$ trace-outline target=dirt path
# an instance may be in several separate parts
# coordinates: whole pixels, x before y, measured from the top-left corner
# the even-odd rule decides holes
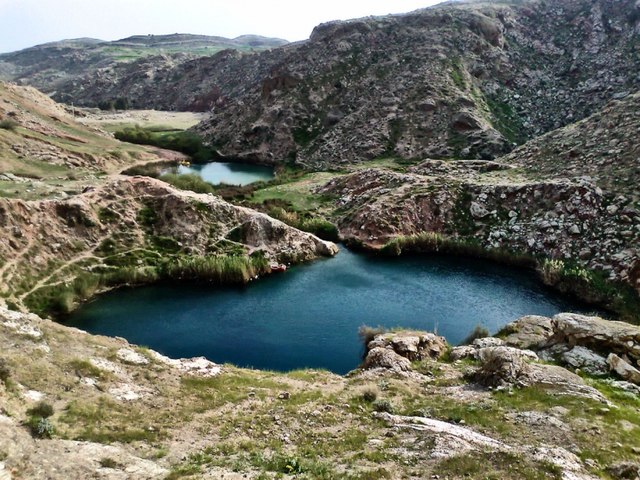
[[[1,267],[0,268],[0,279],[4,285],[8,285],[8,281],[12,279],[13,275],[11,275],[5,278],[5,274],[9,272],[9,270],[17,268],[19,261],[20,263],[29,252],[34,245],[35,241],[35,237],[31,237],[28,242],[26,246],[14,259],[10,260]]]

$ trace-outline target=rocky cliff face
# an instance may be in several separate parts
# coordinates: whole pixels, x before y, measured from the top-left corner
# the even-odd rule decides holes
[[[318,191],[338,196],[336,213],[343,236],[375,246],[383,244],[395,236],[434,232],[476,243],[486,249],[504,249],[574,263],[602,273],[611,280],[625,282],[640,292],[640,212],[635,184],[638,177],[638,143],[636,139],[640,126],[637,95],[614,101],[606,108],[582,121],[557,130],[530,142],[494,162],[459,160],[427,160],[409,168],[403,173],[377,169],[368,169],[336,178]]]
[[[2,296],[11,303],[38,311],[59,310],[57,293],[79,277],[97,275],[90,291],[70,300],[86,298],[101,287],[96,282],[99,276],[116,274],[123,269],[129,272],[127,277],[115,277],[115,285],[157,279],[153,271],[161,262],[174,258],[178,263],[183,259],[219,254],[249,255],[259,250],[266,259],[281,262],[298,262],[337,253],[335,245],[290,227],[263,214],[229,204],[216,197],[175,190],[163,182],[143,177],[123,177],[66,200],[25,202],[21,200],[0,199],[0,229],[3,235],[0,245]]]
[[[291,158],[311,168],[329,168],[382,156],[492,158],[510,150],[515,144],[590,115],[611,99],[639,89],[639,7],[631,0],[563,0],[559,2],[532,1],[513,4],[450,4],[402,15],[323,24],[316,28],[308,41],[248,57],[230,52],[174,65],[148,60],[101,71],[60,87],[57,98],[91,104],[125,95],[134,107],[211,109],[213,117],[199,128],[226,155],[279,163]]]

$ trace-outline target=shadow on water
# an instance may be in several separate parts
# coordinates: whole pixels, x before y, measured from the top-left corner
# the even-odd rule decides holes
[[[161,285],[113,291],[80,308],[66,323],[93,333],[123,337],[134,343],[145,345],[173,357],[205,356],[216,362],[228,362],[243,366],[284,371],[303,367],[324,368],[342,374],[358,366],[362,348],[358,336],[358,328],[363,325],[413,328],[438,332],[454,344],[460,342],[478,323],[493,332],[524,314],[551,315],[563,311],[591,311],[587,307],[548,289],[530,272],[481,260],[440,256],[415,256],[383,258],[353,253],[343,248],[336,257],[294,267],[285,273],[270,276],[243,288],[215,288],[195,284]]]

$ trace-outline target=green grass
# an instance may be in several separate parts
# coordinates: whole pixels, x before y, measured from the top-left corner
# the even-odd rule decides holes
[[[299,213],[295,211],[288,210],[280,206],[271,206],[266,209],[266,213],[273,218],[280,220],[289,225],[300,230],[311,233],[322,239],[337,242],[339,239],[339,232],[337,227],[332,223],[322,217]]]
[[[16,130],[19,125],[15,120],[9,119],[4,119],[0,120],[0,129],[9,130],[14,131],[12,130]]]
[[[218,256],[193,256],[180,258],[163,266],[162,275],[167,278],[179,280],[192,279],[203,280],[217,285],[244,284],[248,282],[257,275],[265,273],[268,268],[268,262],[262,257],[233,256],[222,255]]]
[[[527,140],[524,133],[524,129],[522,120],[509,104],[494,96],[485,97],[486,103],[493,117],[494,126],[503,134],[506,139],[512,143],[520,144]]]
[[[204,144],[200,136],[190,131],[155,131],[137,125],[133,127],[126,127],[123,129],[115,132],[115,138],[121,141],[137,144],[146,145],[151,145],[166,149],[178,151],[187,154],[195,161],[207,161],[217,157],[216,151],[212,149]]]
[[[214,194],[216,190],[213,185],[205,181],[198,174],[165,174],[160,177],[161,180],[170,184],[179,189],[184,190],[192,191],[196,193],[209,193]]]
[[[521,480],[562,480],[562,469],[552,464],[544,462],[534,462],[516,454],[504,452],[484,453],[472,452],[453,456],[439,462],[434,470],[447,478],[480,478],[488,480],[516,479]]]
[[[129,404],[120,404],[106,397],[101,397],[96,403],[79,400],[75,400],[69,403],[61,415],[59,421],[61,425],[66,425],[64,434],[72,439],[107,444],[116,442],[127,443],[140,441],[153,442],[164,434],[152,423],[140,409]]]

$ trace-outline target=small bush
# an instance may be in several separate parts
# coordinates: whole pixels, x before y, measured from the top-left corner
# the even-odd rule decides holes
[[[4,120],[0,120],[0,129],[9,130],[14,131],[19,125],[15,120],[9,119],[2,119]]]
[[[388,399],[376,399],[372,404],[373,409],[378,412],[380,412],[393,413],[394,409],[392,404],[391,403]]]
[[[113,469],[120,468],[121,466],[117,461],[109,457],[106,457],[99,460],[100,467]]]
[[[39,402],[38,404],[31,408],[27,410],[27,414],[33,417],[48,418],[52,416],[54,412],[53,407],[49,404],[45,402]]]
[[[149,206],[145,206],[138,212],[137,216],[137,220],[141,225],[149,227],[153,226],[158,220],[157,214],[154,208]]]
[[[37,438],[51,438],[53,435],[55,430],[53,426],[48,419],[39,417],[33,417],[29,419],[28,424],[29,427],[33,436]]]
[[[372,388],[367,388],[369,389],[364,390],[362,394],[362,399],[367,403],[371,403],[377,400],[378,393],[376,390]]]
[[[481,338],[489,337],[490,334],[487,328],[479,324],[474,327],[474,328],[460,344],[461,345],[470,345],[475,340]]]
[[[358,334],[364,346],[366,356],[368,345],[376,336],[382,334],[386,332],[385,328],[381,326],[376,327],[372,327],[365,325],[361,325],[358,330]]]
[[[9,366],[7,360],[3,358],[0,358],[0,381],[6,384],[6,383],[9,379],[11,375],[11,371]]]
[[[189,190],[198,193],[215,193],[215,189],[212,184],[208,183],[196,174],[165,174],[160,177],[160,180],[164,181],[182,190]]]

